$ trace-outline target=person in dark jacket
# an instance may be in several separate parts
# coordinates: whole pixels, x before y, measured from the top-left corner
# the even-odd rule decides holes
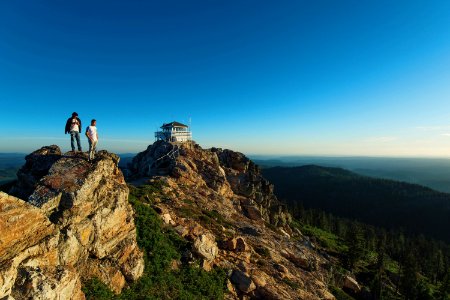
[[[78,147],[78,151],[82,151],[82,149],[80,139],[80,134],[82,126],[81,121],[78,117],[78,114],[75,112],[73,112],[71,117],[67,120],[65,128],[65,134],[70,133],[71,139],[71,146],[73,153],[75,150],[75,139]]]

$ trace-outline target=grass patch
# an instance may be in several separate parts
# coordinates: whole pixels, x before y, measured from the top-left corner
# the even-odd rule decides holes
[[[98,279],[97,278],[93,278],[83,284],[82,290],[85,294],[87,300],[106,300],[113,299],[115,296],[113,292],[102,282]]]
[[[177,209],[179,210],[177,211],[179,215],[185,218],[197,218],[198,216],[198,214],[192,207],[184,206]]]
[[[218,225],[222,226],[226,228],[233,228],[233,226],[216,210],[202,210],[202,214],[199,218],[200,220],[205,222],[209,225],[213,225],[218,226]]]
[[[191,200],[186,198],[182,200],[184,201],[183,202],[188,205],[191,205],[192,206],[196,204]]]
[[[343,242],[341,238],[334,234],[316,227],[308,225],[304,225],[302,228],[304,234],[314,237],[322,247],[324,247],[327,251],[339,254],[340,253],[344,253],[348,250],[348,246]]]

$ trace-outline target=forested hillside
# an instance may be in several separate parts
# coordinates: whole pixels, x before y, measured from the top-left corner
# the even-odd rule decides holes
[[[430,237],[450,242],[450,194],[443,193],[418,185],[395,181],[362,176],[340,168],[328,168],[310,165],[298,167],[279,167],[263,169],[264,176],[275,185],[275,192],[279,198],[285,201],[292,207],[302,204],[306,208],[312,208],[321,209],[339,216],[357,220],[370,224],[387,228],[403,229],[407,232],[414,233],[422,233]]]

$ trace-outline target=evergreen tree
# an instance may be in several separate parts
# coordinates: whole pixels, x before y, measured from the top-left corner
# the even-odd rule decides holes
[[[443,300],[450,300],[450,269],[449,270],[448,268],[445,276],[438,290],[436,297],[436,299]]]
[[[418,293],[419,277],[418,279],[417,268],[418,270],[416,258],[411,251],[405,254],[404,262],[403,260],[402,265],[402,272],[400,280],[400,289],[403,296],[407,299],[417,299]]]
[[[364,239],[363,232],[359,226],[355,221],[350,227],[347,233],[346,240],[348,246],[348,250],[345,256],[345,264],[350,270],[354,270],[356,266],[358,261],[363,257],[364,253]]]

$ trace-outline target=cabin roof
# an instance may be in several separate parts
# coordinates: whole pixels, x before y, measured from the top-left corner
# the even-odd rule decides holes
[[[178,122],[174,121],[173,122],[165,124],[164,123],[162,127],[161,125],[161,128],[179,127],[185,127],[187,128],[188,126]]]

